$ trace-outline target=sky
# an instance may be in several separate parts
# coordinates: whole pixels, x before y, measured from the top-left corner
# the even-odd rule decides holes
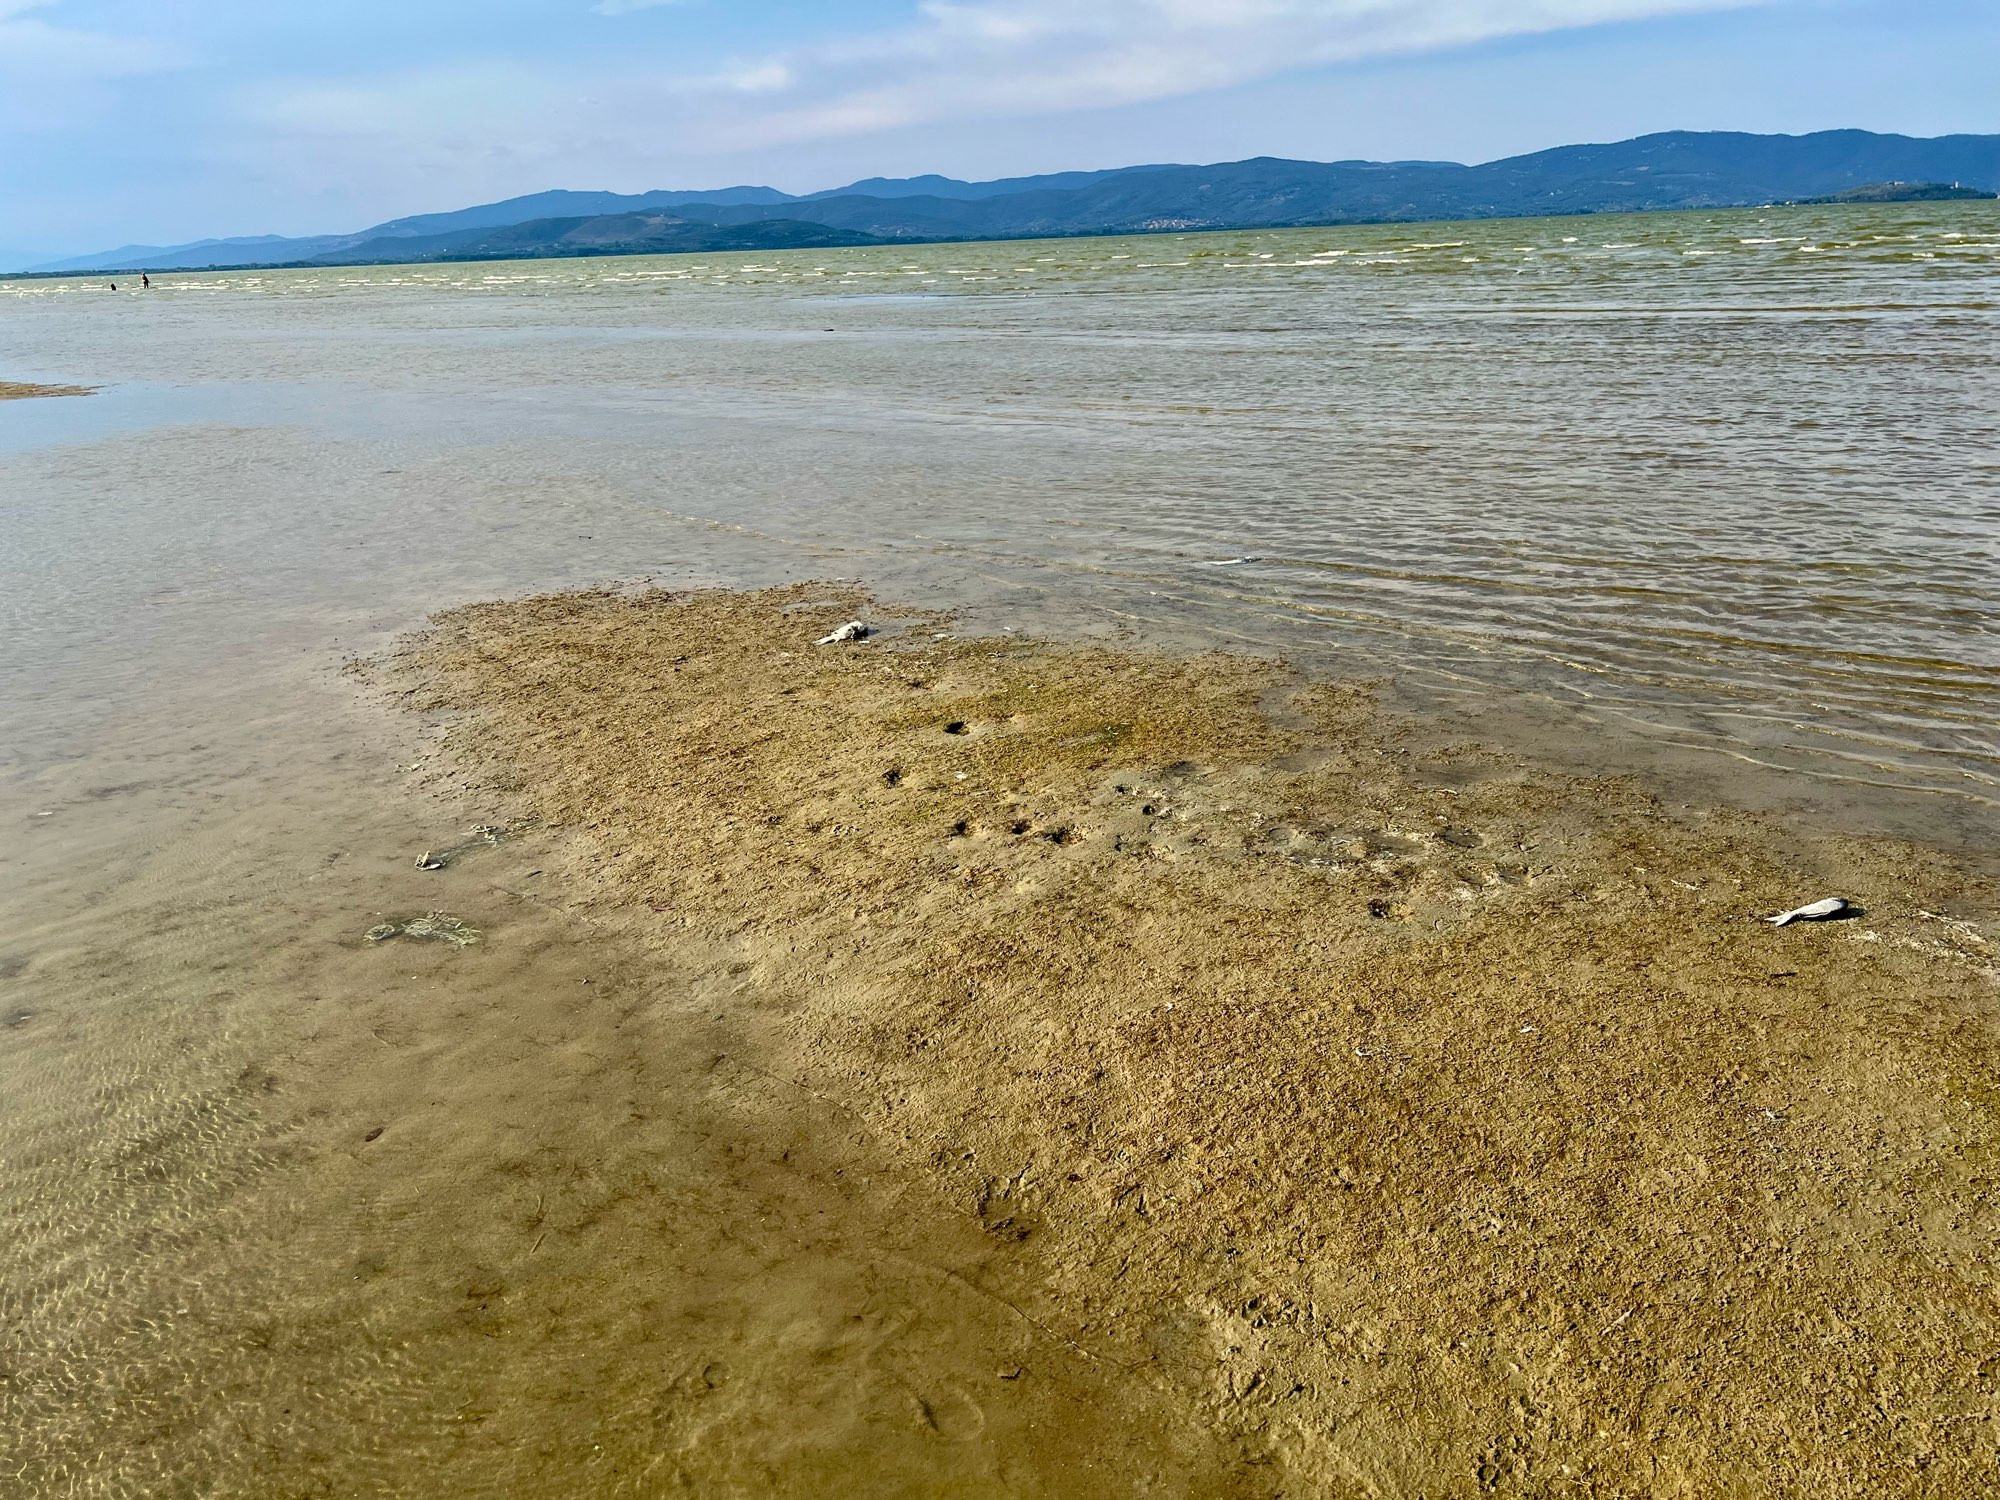
[[[1164,161],[1209,162],[1255,156],[1483,161],[1544,147],[1680,128],[1795,132],[1852,126],[1917,135],[2000,132],[2000,0],[817,0],[0,0],[0,263],[240,234],[350,232],[403,214],[444,210],[554,187],[632,191],[758,183],[807,192],[868,176],[932,172],[975,178]]]

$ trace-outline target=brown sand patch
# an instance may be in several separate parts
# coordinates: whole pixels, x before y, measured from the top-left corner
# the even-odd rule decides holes
[[[2000,1445],[2000,1300],[1994,1293],[1997,999],[1990,884],[1906,845],[1796,841],[1749,815],[1662,807],[1635,783],[1558,777],[1472,747],[1417,758],[1361,690],[1302,686],[1274,663],[935,638],[933,620],[879,645],[814,649],[812,638],[877,605],[857,595],[798,589],[746,595],[566,595],[453,611],[399,663],[411,703],[448,714],[455,763],[529,814],[575,830],[576,873],[600,908],[638,922],[667,951],[695,936],[735,944],[795,1077],[852,1109],[955,1192],[991,1233],[1040,1258],[1048,1320],[1095,1360],[1178,1392],[1191,1416],[1275,1454],[1272,1487],[1336,1494],[1962,1494],[1991,1492]],[[1838,891],[1866,908],[1857,920],[1773,929],[1753,917]]]
[[[96,396],[98,389],[94,386],[31,386],[16,380],[0,380],[0,402],[20,402],[42,396]]]
[[[45,385],[0,381],[0,400],[26,399],[50,397],[81,396],[94,394],[96,388],[61,385]]]

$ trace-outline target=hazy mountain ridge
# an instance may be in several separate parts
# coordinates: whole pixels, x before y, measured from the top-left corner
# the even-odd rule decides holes
[[[391,260],[416,261],[780,249],[848,247],[881,243],[875,236],[793,219],[766,218],[740,225],[715,225],[670,215],[638,212],[544,219],[493,228],[478,227],[439,235],[381,237],[314,259],[314,264],[373,264]]]
[[[387,222],[365,232],[362,239],[443,234],[482,228],[501,228],[533,221],[613,215],[674,208],[699,203],[734,204],[772,206],[793,201],[792,196],[768,187],[742,186],[716,190],[664,190],[628,195],[605,191],[591,192],[556,190],[450,212],[412,216]]]
[[[810,225],[863,239],[800,239],[813,244],[1021,237],[1173,229],[1254,227],[1740,206],[1823,198],[1885,182],[1964,184],[1990,193],[2000,186],[2000,135],[1917,138],[1845,129],[1792,137],[1720,132],[1667,132],[1615,143],[1565,146],[1473,166],[1447,162],[1316,162],[1263,158],[1205,166],[1154,165],[968,183],[941,177],[873,179],[802,197],[759,186],[634,194],[556,190],[445,213],[403,217],[355,234],[299,238],[251,237],[171,247],[134,246],[37,268],[48,272],[191,269],[222,264],[355,263],[504,253],[481,245],[481,233],[562,221],[570,227],[521,236],[521,255],[587,253],[568,247],[594,241],[611,254],[655,239],[575,239],[579,225],[593,219],[670,211],[675,220],[743,231],[775,223]],[[724,240],[679,229],[667,237],[689,249],[722,250]],[[777,248],[773,240],[802,235],[794,230],[760,230],[744,248]]]
[[[1084,187],[1108,177],[1172,169],[1166,165],[1157,164],[1088,171],[1074,171],[974,182],[968,182],[933,174],[901,179],[868,178],[844,187],[803,195],[802,202],[856,196],[880,198],[933,197],[944,199],[973,200],[1037,191],[1064,191]]]

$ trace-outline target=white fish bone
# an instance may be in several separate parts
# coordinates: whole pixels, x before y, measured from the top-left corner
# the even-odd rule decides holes
[[[1845,898],[1831,897],[1765,919],[1775,926],[1784,926],[1796,920],[1815,921],[1829,919],[1849,909]]]

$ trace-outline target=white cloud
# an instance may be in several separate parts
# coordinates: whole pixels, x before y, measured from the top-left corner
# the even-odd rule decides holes
[[[116,36],[58,25],[34,13],[58,9],[57,0],[0,0],[0,76],[45,85],[71,80],[108,80],[166,72],[185,65],[188,59],[182,48],[146,39]]]
[[[339,141],[342,156],[373,154],[385,165],[483,156],[556,172],[582,163],[727,156],[910,127],[1066,113],[1194,95],[1315,67],[1599,24],[1742,7],[1754,0],[920,0],[902,25],[842,35],[810,46],[728,59],[690,73],[627,68],[582,72],[521,62],[420,70],[332,84],[279,85],[260,91],[253,110],[256,122],[288,136],[294,160],[309,161],[313,141]],[[600,0],[606,15],[670,0]]]
[[[784,69],[793,81],[787,98],[705,121],[700,132],[722,150],[759,147],[948,119],[999,118],[1129,104],[1193,94],[1343,61],[1460,46],[1507,37],[1678,13],[1733,8],[1747,0],[1092,0],[924,0],[911,24],[761,61]]]

